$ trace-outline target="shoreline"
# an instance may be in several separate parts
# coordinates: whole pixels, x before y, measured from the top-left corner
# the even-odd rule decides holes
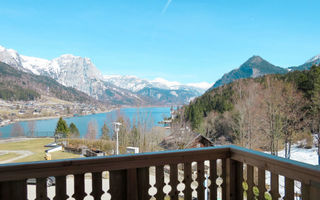
[[[1,124],[0,128],[1,127],[4,127],[17,122],[22,122],[35,121],[42,120],[57,119],[61,117],[64,118],[70,118],[75,116],[73,115],[61,115],[59,116],[50,116],[38,117],[26,118],[22,118],[11,120],[5,124]],[[109,109],[105,111],[98,112],[85,114],[83,115],[78,115],[81,116],[85,116],[97,114],[103,113],[107,113],[117,109],[120,109],[118,108],[114,109]]]
[[[59,116],[49,116],[39,117],[25,118],[21,118],[10,121],[0,125],[0,127],[4,127],[15,123],[18,122],[25,122],[32,121],[43,120],[56,119],[61,117],[66,118],[76,117],[73,115],[61,115]],[[149,105],[145,106],[122,106],[114,108],[108,109],[106,111],[102,111],[98,112],[85,114],[77,116],[77,117],[84,116],[92,115],[96,114],[107,113],[121,109],[130,108],[155,108],[166,107],[170,108],[172,106],[170,105],[166,105],[168,106],[162,105]]]

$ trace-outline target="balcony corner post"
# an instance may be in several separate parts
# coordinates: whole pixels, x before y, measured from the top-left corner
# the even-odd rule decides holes
[[[236,161],[231,159],[232,158],[227,158],[226,163],[226,200],[230,200],[243,199],[243,195],[241,195],[242,185],[242,163]]]
[[[320,183],[312,181],[311,182],[309,190],[310,194],[309,195],[310,200],[314,200],[319,199],[320,193]]]

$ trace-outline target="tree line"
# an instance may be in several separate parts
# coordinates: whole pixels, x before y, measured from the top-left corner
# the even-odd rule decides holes
[[[314,65],[310,70],[302,71],[295,71],[282,75],[267,75],[262,77],[256,78],[241,79],[234,82],[206,92],[204,95],[194,100],[188,105],[181,108],[176,121],[183,121],[193,128],[191,129],[208,137],[217,142],[237,144],[246,147],[254,149],[260,149],[269,151],[273,154],[277,154],[279,148],[284,148],[286,157],[290,157],[290,150],[293,142],[304,138],[309,147],[312,142],[312,134],[316,134],[320,137],[320,67]]]
[[[116,136],[115,132],[113,129],[112,124],[108,124],[107,122],[112,122],[116,121],[121,123],[118,134],[119,144],[120,148],[120,153],[126,153],[126,147],[129,146],[139,147],[140,151],[142,152],[159,150],[158,144],[161,142],[165,135],[164,130],[158,127],[152,126],[153,122],[151,115],[145,114],[149,116],[141,116],[137,115],[133,120],[131,120],[125,116],[118,112],[116,117],[107,114],[107,118],[103,125],[99,131],[97,120],[92,119],[88,124],[86,133],[82,139],[80,133],[78,129],[74,123],[72,123],[68,126],[67,122],[62,118],[59,119],[55,130],[55,135],[59,134],[64,138],[68,138],[69,140],[76,139],[71,142],[75,142],[78,141],[79,145],[88,143],[88,141],[108,141],[112,146],[109,145],[107,150],[115,149],[114,142],[115,144]]]

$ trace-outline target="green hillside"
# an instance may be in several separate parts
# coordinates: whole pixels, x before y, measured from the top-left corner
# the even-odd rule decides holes
[[[183,121],[191,126],[194,131],[199,132],[215,141],[233,143],[252,148],[261,148],[271,150],[274,146],[275,139],[290,142],[303,134],[307,134],[319,132],[320,118],[320,67],[313,66],[309,71],[296,71],[285,74],[267,75],[256,78],[241,79],[220,87],[212,89],[182,108],[179,112],[177,123]]]

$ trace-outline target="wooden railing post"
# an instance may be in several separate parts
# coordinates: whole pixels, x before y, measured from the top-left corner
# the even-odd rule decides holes
[[[150,199],[148,192],[149,186],[149,168],[135,168],[131,169],[114,171],[110,171],[110,191],[111,197],[112,199],[121,200],[145,200]]]
[[[236,161],[229,158],[226,161],[226,173],[227,171],[226,178],[226,199],[229,200],[243,199],[243,191],[242,187],[243,175],[243,167],[242,163]]]
[[[52,199],[57,200],[64,200],[68,199],[67,190],[66,180],[66,176],[58,176],[56,177],[56,181],[55,192],[56,190],[55,197]]]
[[[217,173],[217,161],[215,160],[211,160],[210,163],[210,176],[211,184],[209,188],[210,190],[210,200],[217,200],[217,188],[216,179],[218,178]]]
[[[310,185],[309,192],[310,190],[310,194],[309,196],[310,200],[314,200],[319,199],[320,195],[320,183],[317,183],[312,181]]]
[[[150,198],[149,193],[148,195],[149,186],[150,188],[149,181],[149,168],[145,167],[147,168],[139,168],[137,169],[137,173],[138,191],[138,199],[141,200],[149,200]]]
[[[36,199],[34,200],[49,200],[49,198],[47,196],[47,178],[40,178],[36,179]]]
[[[78,200],[83,200],[86,196],[87,194],[85,192],[85,175],[83,174],[78,174],[74,175],[74,191],[73,198],[74,198]]]
[[[169,182],[171,186],[171,190],[169,194],[171,200],[178,200],[179,191],[177,190],[178,180],[178,169],[176,164],[172,164],[174,165],[170,165],[170,182]],[[198,187],[199,189],[199,186]]]
[[[91,194],[94,198],[94,200],[100,200],[102,195],[104,194],[104,191],[102,189],[102,172],[96,172],[92,173],[92,190]]]
[[[205,179],[204,175],[205,173],[204,162],[202,161],[203,162],[198,162],[197,165],[197,180],[198,184],[197,191],[198,199],[204,199],[205,191],[204,183]]]
[[[318,183],[311,182],[310,184],[302,183],[301,193],[302,197],[302,200],[318,200],[320,196],[320,184]]]
[[[192,167],[190,162],[186,163],[184,163],[184,185],[185,183],[184,198],[186,200],[191,200],[192,198],[192,191],[191,187],[192,179]],[[161,199],[163,199],[162,197]]]
[[[164,179],[164,166],[162,165],[158,166],[156,166],[156,182],[155,187],[157,188],[157,192],[155,196],[157,200],[158,199],[164,199],[165,195],[165,193],[163,191],[163,187],[165,186]],[[186,188],[188,188],[187,185]],[[190,182],[191,184],[191,181]]]
[[[111,199],[122,200],[127,200],[127,179],[126,175],[127,171],[125,170],[117,170],[113,171],[110,171],[110,189]]]
[[[290,200],[294,199],[294,180],[287,177],[285,177],[285,195],[284,199],[286,200]]]
[[[254,183],[254,171],[253,166],[249,165],[248,163],[247,166],[247,182],[248,186],[247,195],[247,199],[253,199],[254,197],[253,189]]]
[[[17,180],[19,181],[14,181],[0,182],[0,199],[2,199],[7,200],[5,199],[23,200],[27,199],[27,187],[26,180]]]
[[[222,188],[222,200],[226,200],[227,194],[226,186],[227,182],[226,180],[227,174],[226,160],[225,158],[220,160],[222,160],[222,172],[221,177],[223,181],[221,186]]]
[[[137,169],[135,168],[131,169],[128,169],[127,172],[127,199],[138,200],[138,184],[137,173]]]

